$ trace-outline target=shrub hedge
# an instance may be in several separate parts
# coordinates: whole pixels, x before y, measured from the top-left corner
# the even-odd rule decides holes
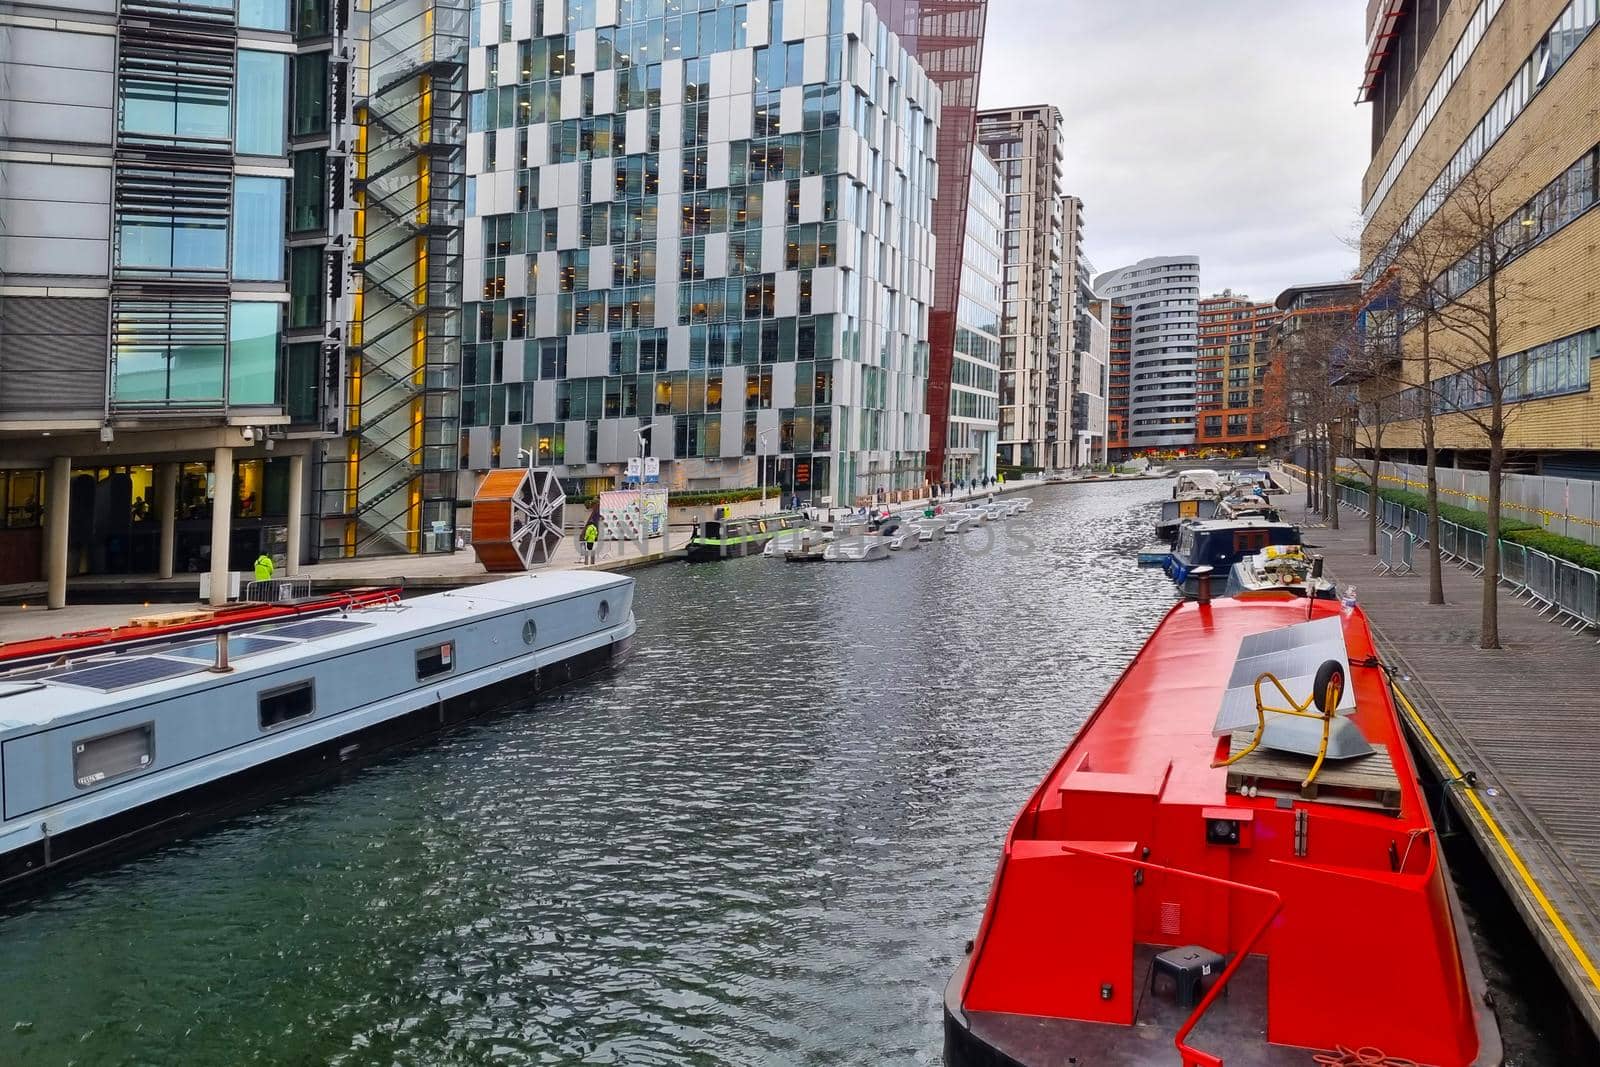
[[[1592,570],[1600,571],[1600,548],[1577,539],[1553,533],[1537,525],[1502,515],[1500,526],[1501,540],[1527,547]],[[1486,531],[1487,523],[1485,513],[1442,502],[1438,505],[1441,519],[1481,532]],[[1424,493],[1380,487],[1379,498],[1419,511],[1427,511],[1427,499]],[[1370,487],[1365,479],[1340,474],[1336,480],[1342,485],[1368,491]]]
[[[687,507],[728,504],[760,499],[767,497],[775,498],[781,495],[781,487],[768,485],[764,490],[760,487],[753,487],[675,492],[671,493],[668,504],[673,507]],[[569,506],[592,507],[597,500],[597,496],[591,495],[567,498]]]

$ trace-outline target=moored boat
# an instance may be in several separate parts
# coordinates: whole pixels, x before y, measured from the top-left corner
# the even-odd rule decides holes
[[[1313,558],[1306,555],[1301,545],[1269,545],[1261,551],[1234,563],[1227,576],[1225,595],[1236,597],[1307,596],[1329,599],[1338,596],[1333,581],[1323,577]]]
[[[890,552],[889,539],[877,534],[856,533],[839,536],[826,544],[822,558],[828,562],[861,562],[881,560],[887,558]]]
[[[696,524],[695,532],[685,549],[685,559],[691,562],[700,562],[743,557],[760,553],[773,538],[804,525],[806,521],[799,513],[779,512],[770,514],[759,514],[737,518],[723,517],[705,520]]]
[[[1364,613],[1325,601],[1220,600],[1175,605],[1022,809],[1009,830],[978,933],[945,989],[945,1062],[952,1067],[1038,1067],[1063,1064],[1172,1065],[1430,1064],[1453,1067],[1502,1063],[1501,1042],[1484,981]]]
[[[259,797],[339,769],[476,715],[600,668],[625,652],[634,632],[631,577],[591,572],[560,572],[515,578],[336,614],[249,623],[204,636],[171,634],[165,643],[92,648],[49,664],[0,672],[0,891],[189,828]]]
[[[1185,596],[1193,597],[1199,594],[1199,584],[1192,574],[1197,567],[1209,567],[1219,579],[1227,575],[1235,563],[1270,546],[1298,546],[1302,542],[1298,526],[1256,518],[1235,519],[1215,519],[1186,522],[1181,526],[1171,554],[1163,565],[1164,571]]]

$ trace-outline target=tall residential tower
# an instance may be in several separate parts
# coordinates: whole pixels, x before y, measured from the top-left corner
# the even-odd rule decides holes
[[[1152,257],[1100,275],[1093,286],[1098,295],[1126,306],[1129,313],[1128,367],[1129,389],[1126,435],[1128,451],[1193,446],[1196,434],[1196,348],[1198,324],[1199,261],[1196,256]]]

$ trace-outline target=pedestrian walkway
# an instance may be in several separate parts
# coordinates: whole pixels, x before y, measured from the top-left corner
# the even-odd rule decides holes
[[[1285,518],[1304,523],[1308,548],[1325,556],[1327,572],[1341,588],[1354,585],[1388,663],[1411,680],[1398,684],[1418,715],[1409,723],[1418,748],[1448,786],[1449,794],[1593,1029],[1600,1034],[1600,798],[1600,691],[1593,674],[1600,661],[1593,634],[1568,630],[1502,588],[1499,607],[1500,651],[1478,649],[1482,578],[1449,560],[1443,566],[1444,606],[1428,605],[1427,548],[1416,546],[1414,574],[1374,574],[1377,558],[1367,554],[1367,518],[1346,507],[1335,530],[1304,509],[1304,483],[1293,483]]]

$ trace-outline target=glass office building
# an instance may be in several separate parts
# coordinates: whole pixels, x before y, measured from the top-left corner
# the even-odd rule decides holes
[[[461,463],[468,472],[532,461],[556,467],[572,489],[606,488],[641,450],[662,460],[662,479],[677,488],[753,486],[763,477],[806,499],[844,500],[922,484],[927,447],[928,314],[933,290],[932,216],[939,92],[870,5],[843,0],[664,0],[485,2],[475,12],[468,66],[467,207],[461,376]]]
[[[995,475],[998,434],[998,367],[1000,356],[999,324],[1002,260],[1000,223],[1002,210],[1000,175],[997,166],[975,145],[971,150],[970,179],[952,367],[946,451],[940,480],[955,482],[989,477]]]

